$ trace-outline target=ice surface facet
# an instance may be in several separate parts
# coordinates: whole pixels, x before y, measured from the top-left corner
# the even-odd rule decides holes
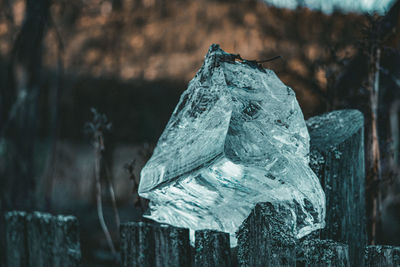
[[[281,82],[272,70],[263,69],[253,62],[239,59],[236,55],[229,54],[220,49],[218,45],[212,45],[207,54],[203,65],[182,95],[150,159],[142,170],[139,191],[139,195],[150,200],[150,214],[146,216],[156,221],[194,230],[213,229],[230,233],[232,247],[236,244],[235,233],[257,202],[286,203],[296,217],[296,236],[300,238],[312,231],[324,227],[325,207],[325,196],[318,179],[309,166],[309,137],[304,118],[293,91]]]

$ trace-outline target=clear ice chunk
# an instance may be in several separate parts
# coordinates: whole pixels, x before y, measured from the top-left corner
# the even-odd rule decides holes
[[[142,170],[139,188],[139,195],[150,200],[148,217],[156,221],[194,230],[213,229],[230,233],[232,247],[237,243],[235,233],[257,202],[286,203],[296,217],[295,235],[299,238],[313,231],[324,227],[325,209],[325,196],[318,179],[309,166],[309,136],[302,112],[292,89],[283,84],[273,71],[259,67],[254,61],[238,60],[238,56],[224,52],[218,45],[212,45],[207,54],[203,65],[182,95],[150,159]]]

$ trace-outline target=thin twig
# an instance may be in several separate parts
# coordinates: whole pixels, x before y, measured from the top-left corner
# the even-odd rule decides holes
[[[117,254],[111,236],[104,219],[102,203],[102,197],[100,175],[101,170],[100,169],[101,156],[103,144],[101,133],[98,137],[98,141],[97,146],[95,149],[95,170],[96,190],[96,194],[97,210],[98,216],[102,229],[104,233],[109,247],[113,255],[117,258]]]
[[[257,61],[256,62],[260,64],[261,63],[265,63],[279,59],[281,59],[283,58],[279,55],[268,59]]]
[[[110,177],[110,171],[107,165],[106,166],[106,177],[108,185],[112,203],[114,213],[115,221],[118,231],[119,232],[120,223],[120,219],[117,206],[116,199],[113,186]]]
[[[103,212],[102,201],[101,178],[102,170],[101,166],[104,149],[104,132],[111,128],[111,123],[108,123],[107,117],[103,114],[98,113],[93,107],[91,110],[93,114],[93,120],[85,124],[85,130],[92,136],[93,140],[94,149],[95,157],[95,171],[96,193],[96,198],[97,210],[99,221],[106,238],[106,240],[111,251],[116,260],[118,260],[118,256],[109,231],[105,222]]]

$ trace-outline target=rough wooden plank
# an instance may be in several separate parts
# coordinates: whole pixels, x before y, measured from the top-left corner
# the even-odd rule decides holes
[[[367,246],[365,252],[365,267],[373,267],[377,266],[392,267],[399,267],[400,265],[400,247],[388,246],[382,246],[376,245],[378,246]]]
[[[60,215],[55,217],[46,213],[35,212],[31,214],[24,212],[10,212],[6,214],[7,257],[7,266],[32,266],[39,267],[43,266],[62,267],[75,267],[80,266],[80,261],[81,257],[78,230],[78,223],[76,218],[72,216],[62,216]]]
[[[6,266],[11,267],[24,267],[28,266],[28,256],[26,244],[26,236],[25,238],[26,230],[26,212],[15,211],[5,213],[5,220],[6,242]]]
[[[309,240],[305,239],[307,240],[300,241],[297,247],[297,266],[312,267],[348,267],[351,265],[349,263],[348,246],[331,240],[325,240],[313,239]]]
[[[247,218],[240,227],[237,234],[238,240],[238,246],[237,257],[239,266],[272,266],[276,267],[287,266],[296,266],[296,261],[295,240],[293,236],[295,224],[295,219],[285,203],[275,204],[267,202],[265,203],[258,203]]]
[[[27,216],[27,243],[29,256],[29,267],[44,267],[52,264],[54,255],[53,253],[54,245],[54,221],[52,216],[47,213],[34,212]]]
[[[232,263],[231,259],[230,242],[230,238],[228,233],[210,230],[201,230],[195,232],[195,266],[198,267],[214,267],[212,266],[230,267]]]
[[[65,216],[59,215],[54,217],[53,216],[54,224],[54,239],[53,256],[54,254],[53,263],[52,267],[75,267],[80,266],[81,260],[81,254],[79,238],[79,230],[77,218],[73,216]]]
[[[155,250],[155,266],[160,267],[166,267],[170,266],[183,267],[190,266],[191,262],[191,257],[189,235],[189,229],[179,228],[164,224],[154,226]]]
[[[309,119],[307,122],[311,140],[310,165],[319,178],[326,195],[326,227],[321,232],[321,237],[348,244],[350,261],[352,266],[363,266],[364,257],[363,255],[367,240],[366,230],[365,183],[364,142],[363,117],[362,113],[356,110],[339,110]]]
[[[179,228],[168,225],[140,222],[129,222],[121,225],[121,256],[122,266],[126,267],[137,266],[155,266],[159,267],[164,266],[190,266],[191,262],[191,256],[189,236],[189,229]]]
[[[121,224],[120,230],[121,240],[121,259],[123,267],[133,267],[137,266],[146,267],[155,266],[155,256],[154,233],[154,225],[142,222],[131,222],[127,223]]]

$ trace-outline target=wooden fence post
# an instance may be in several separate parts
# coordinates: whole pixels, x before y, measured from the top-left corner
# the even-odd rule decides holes
[[[247,218],[240,227],[237,234],[238,240],[238,248],[237,252],[238,264],[240,266],[258,267],[259,266],[272,266],[276,267],[287,266],[296,266],[296,254],[294,233],[295,221],[291,212],[285,205],[285,203],[267,203],[258,203]]]
[[[63,216],[59,215],[53,217],[54,227],[54,256],[53,267],[71,267],[80,266],[81,254],[80,244],[79,239],[79,230],[78,221],[76,217],[72,216]]]
[[[58,267],[75,267],[80,266],[81,254],[79,240],[78,223],[76,218],[72,216],[53,216],[47,213],[35,212],[31,214],[13,211],[6,213],[6,235],[7,257],[7,266],[13,267],[14,266],[24,267],[28,266],[37,267],[47,266]]]
[[[24,267],[28,266],[28,255],[26,247],[26,235],[25,237],[26,229],[26,212],[14,211],[5,214],[6,248],[6,266],[11,267]]]
[[[349,263],[348,246],[331,240],[325,240],[313,239],[300,241],[297,247],[297,266],[312,267],[350,267]]]
[[[46,213],[35,212],[27,216],[27,240],[29,259],[29,267],[44,267],[49,265],[49,263],[52,263],[53,256],[54,236],[54,228],[53,219],[51,215]]]
[[[155,246],[155,251],[156,267],[167,267],[171,266],[182,267],[189,267],[191,264],[191,255],[189,235],[189,229],[183,228],[179,228],[164,224],[154,226]]]
[[[140,222],[129,222],[121,225],[121,258],[123,267],[144,266],[142,267],[153,266],[159,267],[164,266],[190,266],[191,260],[191,255],[188,229],[179,228],[171,226]]]
[[[196,267],[210,267],[217,266],[226,267],[230,267],[232,263],[231,257],[230,244],[230,238],[228,233],[221,232],[212,230],[200,230],[195,232],[195,260],[194,262]]]
[[[125,223],[120,225],[121,245],[121,259],[123,267],[133,267],[138,266],[147,267],[154,266],[155,263],[154,238],[153,230],[154,226],[143,222],[131,222]]]
[[[365,267],[373,267],[377,266],[392,267],[396,267],[400,266],[400,247],[387,246],[383,246],[377,245],[375,246],[367,246],[365,252],[365,256],[366,260],[365,263]]]
[[[335,241],[341,242],[349,245],[349,255],[351,266],[364,266],[364,249],[367,242],[366,230],[365,181],[364,142],[364,122],[362,113],[356,110],[340,110],[310,118],[307,122],[311,140],[310,159],[310,166],[319,178],[325,192],[326,198],[326,226],[321,232],[322,239],[331,239]]]

